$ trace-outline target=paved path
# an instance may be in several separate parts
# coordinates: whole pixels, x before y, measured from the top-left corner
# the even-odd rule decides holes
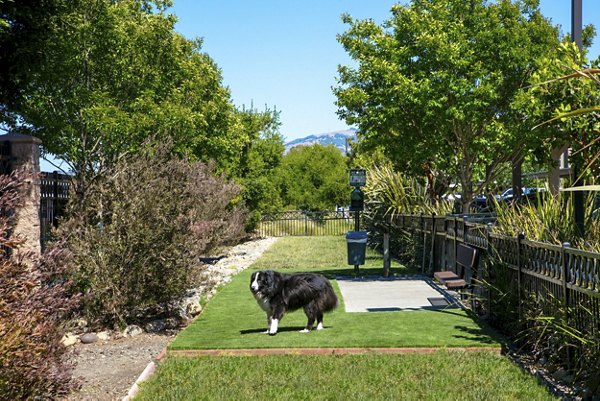
[[[347,277],[335,277],[340,288],[344,301],[346,312],[369,312],[435,309],[460,308],[456,293],[449,292],[426,276],[412,276],[408,277],[394,277],[390,278],[378,277],[355,278]]]

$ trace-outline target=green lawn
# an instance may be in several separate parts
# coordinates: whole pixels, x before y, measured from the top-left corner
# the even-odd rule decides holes
[[[492,332],[481,326],[461,310],[360,313],[345,313],[343,305],[325,317],[325,330],[305,334],[296,332],[306,324],[304,314],[300,311],[288,315],[282,320],[279,333],[273,337],[263,334],[266,323],[264,314],[256,304],[248,288],[251,269],[271,269],[294,271],[317,271],[329,275],[339,296],[335,274],[352,274],[354,268],[345,266],[345,239],[341,238],[285,238],[280,240],[250,268],[237,276],[211,299],[200,317],[177,336],[168,350],[201,349],[335,347],[440,347],[439,351],[432,353],[385,355],[332,355],[220,356],[186,357],[167,355],[148,382],[143,382],[137,400],[420,400],[554,400],[547,390],[505,357],[489,351],[469,352],[452,350],[451,347],[500,347],[499,342]],[[361,274],[381,274],[381,258],[374,253],[369,253],[366,268],[361,268]],[[393,274],[414,273],[402,266],[394,265]]]
[[[136,400],[162,400],[166,401],[187,400],[361,400],[369,401],[386,400],[526,400],[530,401],[555,399],[531,376],[526,374],[504,357],[487,352],[440,351],[433,354],[314,356],[224,357],[202,357],[194,358],[170,357],[159,365],[157,372],[147,383],[142,383],[140,392]]]
[[[177,336],[170,346],[169,350],[192,349],[286,348],[397,347],[497,347],[501,346],[491,332],[480,325],[460,309],[450,309],[439,311],[417,311],[362,313],[345,313],[342,298],[335,278],[336,274],[353,275],[353,267],[344,265],[346,258],[346,246],[344,237],[312,237],[308,238],[288,237],[280,240],[259,259],[251,268],[239,274],[208,303],[201,316]],[[279,333],[275,336],[269,336],[263,333],[266,329],[266,316],[257,304],[248,288],[252,270],[267,268],[290,271],[315,271],[323,273],[331,279],[340,300],[340,306],[332,313],[326,315],[324,320],[325,330],[308,333],[298,333],[306,325],[306,318],[302,310],[286,315],[280,323]],[[374,252],[368,252],[366,266],[360,269],[361,274],[381,274],[382,258]],[[392,268],[395,275],[413,272],[395,263]]]

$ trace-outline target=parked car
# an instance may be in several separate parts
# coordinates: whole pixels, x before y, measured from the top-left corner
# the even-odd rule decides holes
[[[526,199],[531,201],[537,199],[537,194],[545,191],[545,188],[540,188],[525,187],[521,188],[522,192],[521,198]],[[512,202],[514,197],[513,192],[513,188],[508,188],[500,196],[496,196],[497,201],[502,200],[508,203]]]

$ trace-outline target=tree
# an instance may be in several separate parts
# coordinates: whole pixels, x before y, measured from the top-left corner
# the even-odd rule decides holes
[[[539,13],[537,1],[503,1],[413,0],[407,5],[396,4],[392,9],[392,17],[380,27],[371,20],[354,20],[347,15],[342,18],[351,27],[337,38],[352,58],[358,63],[358,67],[339,66],[339,83],[334,92],[337,97],[338,114],[350,124],[358,125],[360,138],[366,148],[383,146],[385,153],[399,170],[413,174],[421,174],[424,167],[433,172],[437,170],[456,176],[463,190],[463,210],[467,208],[473,193],[481,191],[506,162],[521,157],[529,130],[517,125],[518,116],[510,110],[510,104],[518,90],[529,82],[532,65],[537,58],[553,53],[558,46],[558,31]]]
[[[600,157],[600,145],[598,141],[600,130],[600,81],[596,75],[600,72],[598,66],[600,59],[593,62],[591,68],[585,68],[589,64],[584,51],[582,55],[574,43],[563,43],[556,57],[540,59],[540,66],[532,76],[533,85],[520,92],[516,99],[514,106],[522,115],[528,126],[534,125],[534,130],[538,142],[536,148],[544,151],[536,154],[539,160],[549,163],[549,149],[558,148],[568,145],[571,149],[571,164],[577,165],[579,173],[583,173],[586,180],[600,175],[600,168],[597,162]]]
[[[80,0],[52,21],[52,29],[44,43],[44,61],[31,77],[19,100],[9,104],[13,118],[2,121],[16,130],[42,138],[44,148],[68,162],[80,180],[80,194],[84,193],[88,183],[128,153],[136,152],[147,137],[154,136],[159,142],[172,137],[177,152],[194,156],[201,160],[215,160],[220,171],[226,170],[238,162],[242,148],[247,140],[229,96],[229,90],[222,85],[221,72],[210,57],[201,52],[201,40],[188,40],[174,32],[175,17],[167,13],[170,1],[108,0]]]
[[[276,175],[284,204],[288,207],[304,210],[327,210],[337,205],[345,205],[349,202],[348,171],[344,157],[338,149],[332,145],[325,146],[316,144],[309,146],[301,146],[293,148],[283,157],[281,165],[276,173]]]
[[[247,142],[243,147],[237,168],[230,173],[243,185],[242,197],[250,213],[249,228],[250,230],[257,221],[263,211],[278,211],[283,207],[275,178],[275,171],[280,164],[285,150],[284,141],[278,130],[279,126],[279,113],[275,110],[267,110],[260,112],[252,108],[248,109],[243,108],[237,112],[238,117],[244,130]]]
[[[17,117],[12,111],[16,108],[25,91],[29,88],[33,79],[39,72],[45,62],[47,54],[45,50],[49,38],[55,31],[55,22],[71,10],[76,1],[58,0],[46,0],[42,2],[35,0],[22,0],[17,2],[13,0],[0,0],[0,121],[14,121]]]

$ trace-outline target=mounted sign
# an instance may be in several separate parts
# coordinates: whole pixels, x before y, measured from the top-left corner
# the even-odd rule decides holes
[[[362,169],[352,169],[350,170],[349,181],[349,185],[351,186],[358,187],[365,186],[366,182],[366,170]]]
[[[355,212],[364,210],[364,193],[360,190],[361,189],[357,187],[352,191],[351,196],[351,201],[349,210]]]

